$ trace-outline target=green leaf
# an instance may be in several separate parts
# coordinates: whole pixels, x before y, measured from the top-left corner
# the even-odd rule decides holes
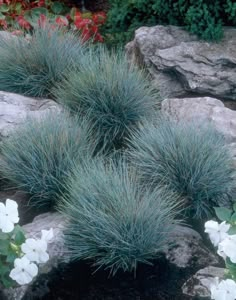
[[[25,236],[23,232],[22,231],[18,231],[15,235],[14,242],[15,240],[16,245],[20,245],[25,242]]]
[[[236,264],[232,263],[228,257],[226,260],[226,266],[229,271],[232,278],[235,279],[236,277]]]
[[[228,231],[227,233],[230,235],[236,234],[236,225],[232,225]]]
[[[236,212],[234,213],[233,214],[230,219],[230,222],[236,224]]]
[[[2,12],[0,12],[0,19],[3,20],[5,19],[5,15],[2,14]]]
[[[214,207],[215,212],[217,216],[220,219],[218,220],[229,222],[232,214],[232,211],[231,210],[224,207]]]
[[[0,5],[0,12],[8,12],[10,8],[7,4],[4,4]]]
[[[47,16],[48,14],[48,10],[46,8],[42,7],[37,7],[32,9],[31,10],[31,16],[33,19],[37,19],[41,16],[39,15],[43,15]]]
[[[9,235],[6,233],[0,232],[0,240],[5,240],[9,239]]]
[[[233,206],[233,209],[236,213],[236,201]]]
[[[0,254],[3,255],[8,255],[10,242],[8,241],[10,240],[0,240]]]
[[[53,2],[51,8],[52,12],[57,15],[61,14],[63,10],[63,6],[62,3],[58,2]]]
[[[17,4],[16,2],[15,9],[17,13],[17,14],[21,14],[22,10],[22,6],[20,2],[18,2]]]
[[[13,264],[14,261],[18,256],[14,251],[10,250],[7,256],[6,261],[7,262]]]

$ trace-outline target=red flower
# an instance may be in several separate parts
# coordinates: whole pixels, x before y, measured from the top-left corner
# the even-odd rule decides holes
[[[44,14],[40,14],[38,21],[38,25],[43,28],[46,26],[47,22],[47,18]]]
[[[104,39],[100,33],[97,33],[94,38],[94,42],[104,42]]]
[[[104,12],[101,12],[93,14],[92,19],[95,24],[100,25],[104,24],[106,19],[106,14]]]
[[[0,26],[2,26],[5,31],[7,28],[7,24],[6,20],[2,19],[0,19]]]
[[[91,25],[92,21],[89,19],[76,19],[74,23],[77,29],[82,29],[86,27],[87,28],[90,23]]]
[[[23,16],[18,16],[17,19],[18,24],[23,28],[29,30],[31,27],[30,23],[26,20],[25,20]]]
[[[56,23],[60,26],[67,26],[69,23],[67,19],[68,18],[63,17],[65,18],[59,16],[59,17],[56,18]]]

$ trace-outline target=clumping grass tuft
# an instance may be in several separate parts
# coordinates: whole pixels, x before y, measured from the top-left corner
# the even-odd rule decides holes
[[[86,156],[89,156],[92,152],[89,140],[90,133],[85,123],[81,123],[76,119],[71,117],[66,113],[60,113],[56,114],[49,113],[36,119],[28,119],[26,123],[17,130],[11,134],[9,138],[5,139],[1,146],[0,175],[9,180],[12,186],[23,190],[27,192],[31,195],[31,205],[43,206],[51,208],[55,203],[58,197],[63,191],[65,182],[68,178],[72,167],[74,163],[80,164]]]
[[[196,122],[179,121],[181,122],[170,121],[166,118],[160,118],[156,124],[147,124],[132,136],[130,143],[130,149],[129,153],[132,164],[138,169],[141,177],[144,184],[149,184],[155,187],[158,185],[166,185],[186,199],[186,204],[191,215],[200,218],[213,212],[213,206],[229,205],[235,195],[236,182],[232,156],[226,146],[223,136],[208,124],[200,124]]]
[[[149,78],[140,70],[131,63],[128,62],[125,56],[121,51],[111,53],[101,47],[87,51],[86,58],[81,63],[79,71],[77,70],[70,72],[66,79],[58,84],[54,90],[56,100],[83,116],[86,115],[88,119],[95,129],[101,146],[107,149],[116,149],[120,148],[124,145],[126,136],[129,136],[133,129],[146,119],[152,118],[156,106],[159,102],[159,98],[156,91],[151,87]]]
[[[109,269],[113,275],[120,269],[124,271],[135,271],[138,263],[145,263],[150,264],[152,259],[156,259],[160,253],[170,242],[170,236],[175,228],[180,222],[176,217],[180,212],[180,207],[174,193],[163,189],[156,189],[152,190],[140,188],[136,174],[130,170],[124,162],[113,162],[109,160],[104,164],[102,160],[96,160],[85,163],[83,170],[81,167],[75,167],[74,171],[67,185],[66,193],[59,204],[59,210],[64,216],[66,221],[65,236],[65,241],[68,248],[69,256],[74,260],[88,260],[93,262],[97,269],[102,268]]]
[[[48,26],[37,27],[33,33],[32,38],[30,36],[28,40],[24,37],[13,37],[4,36],[1,38],[0,49],[0,90],[36,97],[51,97],[51,90],[55,83],[61,80],[64,73],[69,70],[83,58],[82,54],[85,48],[81,43],[81,41],[78,36],[70,32],[66,32],[59,28],[58,27],[53,29]]]

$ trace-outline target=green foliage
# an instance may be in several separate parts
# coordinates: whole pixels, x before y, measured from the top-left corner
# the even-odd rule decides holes
[[[92,149],[89,145],[89,138],[90,134],[85,124],[80,124],[80,122],[65,113],[54,114],[50,113],[38,119],[30,119],[7,139],[2,144],[2,149],[0,167],[0,172],[2,176],[10,181],[12,185],[25,191],[32,195],[31,204],[40,205],[47,207],[53,206],[59,194],[63,191],[64,183],[67,179],[69,175],[73,160],[80,164],[86,153],[92,153]]]
[[[225,145],[223,137],[211,126],[203,125],[193,122],[186,122],[182,121],[177,123],[164,118],[160,118],[156,125],[148,124],[132,137],[131,144],[130,155],[132,163],[137,167],[141,175],[144,184],[151,184],[155,187],[158,185],[166,185],[171,189],[186,199],[186,207],[188,212],[192,215],[199,218],[213,212],[213,206],[229,205],[234,197],[236,184],[235,179],[235,171],[232,158]]]
[[[127,41],[131,39],[134,30],[142,26],[151,26],[159,24],[164,25],[175,25],[184,26],[192,33],[197,34],[200,38],[213,41],[220,39],[223,35],[222,26],[227,25],[231,26],[236,24],[236,3],[232,0],[218,0],[214,1],[208,0],[167,0],[111,0],[110,3],[111,8],[109,12],[105,30],[108,34],[110,40],[110,34],[121,37]]]
[[[32,36],[28,40],[24,37],[12,37],[6,36],[1,38],[0,49],[0,90],[38,97],[46,97],[50,96],[52,87],[55,86],[55,83],[61,80],[64,72],[65,72],[82,59],[82,53],[84,48],[81,44],[80,38],[70,32],[66,32],[58,28],[53,29],[46,26],[44,28],[37,27]]]
[[[123,161],[116,163],[109,161],[105,165],[101,159],[84,164],[84,169],[76,167],[67,185],[66,193],[60,204],[59,210],[64,216],[66,221],[65,238],[66,245],[68,246],[70,257],[75,260],[89,260],[94,262],[94,266],[98,268],[104,267],[110,270],[113,275],[120,269],[127,271],[135,270],[138,263],[150,263],[150,260],[157,258],[159,253],[169,242],[169,238],[175,227],[180,222],[174,218],[181,212],[175,195],[171,192],[161,189],[155,189],[151,192],[148,188],[144,189],[140,188],[137,175],[129,169]]]
[[[136,126],[141,122],[147,118],[151,118],[153,114],[154,106],[159,103],[159,98],[156,91],[150,85],[148,77],[133,64],[129,64],[122,52],[110,53],[102,47],[87,51],[86,58],[80,63],[80,69],[71,72],[66,76],[65,80],[59,83],[54,90],[54,94],[58,102],[62,103],[73,111],[82,116],[86,116],[94,130],[96,136],[101,146],[109,150],[115,148],[120,148],[125,144],[125,139]]]

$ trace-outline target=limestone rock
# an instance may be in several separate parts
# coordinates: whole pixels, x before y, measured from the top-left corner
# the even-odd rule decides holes
[[[41,115],[47,112],[55,113],[61,110],[60,106],[55,102],[51,100],[47,99],[39,99],[31,98],[16,94],[5,92],[0,91],[0,141],[5,137],[7,137],[13,129],[23,124],[26,117],[31,117],[35,116],[36,117]]]
[[[236,111],[230,109],[224,106],[222,102],[216,99],[209,97],[201,97],[197,98],[177,98],[165,99],[162,103],[162,111],[177,121],[182,120],[195,120],[206,122],[213,124],[217,130],[223,134],[226,140],[230,144],[235,144],[236,140]]]
[[[172,245],[165,249],[164,253],[168,261],[180,268],[199,268],[204,267],[210,264],[213,265],[217,265],[219,262],[219,258],[214,254],[205,246],[203,241],[199,233],[192,229],[188,227],[180,226],[176,226],[176,229],[171,240]]]
[[[127,44],[126,48],[129,59],[134,61],[141,65],[144,65],[152,76],[154,85],[159,89],[160,94],[163,98],[172,97],[186,97],[191,93],[197,95],[209,95],[221,99],[225,99],[236,100],[236,28],[226,28],[222,42],[216,43],[211,43],[204,41],[199,41],[197,37],[178,27],[172,26],[156,26],[154,27],[142,27],[136,30],[134,40]]]
[[[52,240],[48,245],[47,251],[49,255],[49,259],[47,263],[39,265],[39,275],[49,273],[53,268],[57,268],[60,263],[62,262],[66,263],[70,259],[66,259],[65,255],[66,249],[63,238],[64,219],[63,216],[58,213],[45,213],[34,218],[33,222],[23,226],[27,238],[35,238],[37,239],[41,237],[41,230],[48,230],[53,227],[54,236]],[[15,288],[11,288],[7,290],[4,290],[4,297],[8,300],[21,300],[24,296],[30,289],[31,284]],[[37,276],[35,280],[37,281]]]
[[[223,279],[224,273],[224,269],[210,266],[200,270],[185,283],[182,288],[183,293],[190,296],[195,297],[209,298],[210,296],[210,288],[213,283],[214,285],[215,278],[218,277],[219,279]]]

